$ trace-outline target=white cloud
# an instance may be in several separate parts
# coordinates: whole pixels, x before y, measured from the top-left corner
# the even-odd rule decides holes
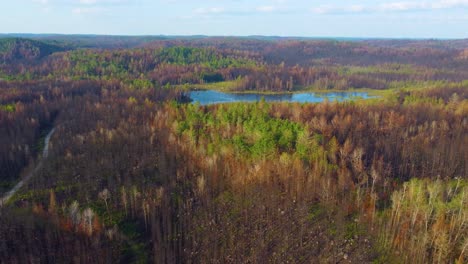
[[[90,5],[91,4],[96,4],[97,2],[97,0],[79,0],[79,3],[82,4]]]
[[[47,0],[33,0],[34,3],[37,3],[45,5],[49,3],[49,1]]]
[[[278,7],[272,6],[259,6],[261,7],[257,7],[256,10],[260,12],[272,12],[278,9],[276,8]]]
[[[75,0],[75,2],[76,2],[83,5],[97,5],[114,4],[129,3],[133,2],[129,0]],[[137,1],[132,1],[135,2]]]
[[[194,10],[194,13],[199,14],[217,14],[224,13],[226,11],[225,8],[221,7],[212,7],[208,8],[198,8]]]
[[[269,5],[254,6],[234,7],[229,8],[223,7],[205,7],[197,8],[193,10],[192,14],[207,16],[205,17],[216,15],[240,16],[251,15],[255,15],[271,13],[286,13],[291,12],[295,10],[299,11],[296,9],[289,8],[285,5],[282,4],[290,0],[273,0],[271,1],[277,4]]]
[[[435,1],[409,1],[393,2],[385,3],[378,5],[353,5],[349,6],[325,5],[320,6],[310,9],[315,13],[319,14],[348,13],[378,12],[396,12],[419,11],[424,11],[444,9],[455,8],[464,8],[468,7],[468,0],[439,0]]]
[[[343,7],[328,5],[324,5],[312,9],[312,12],[319,14],[340,13],[361,13],[371,11],[371,8],[363,5],[359,5],[343,6]]]
[[[440,1],[434,5],[434,7],[439,8],[445,8],[464,7],[468,7],[468,0],[442,0]]]
[[[78,7],[80,8],[76,8],[72,9],[72,13],[77,15],[92,14],[97,14],[101,13],[106,10],[105,9],[96,7]]]

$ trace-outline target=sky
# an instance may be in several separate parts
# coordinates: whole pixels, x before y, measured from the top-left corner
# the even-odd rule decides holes
[[[332,37],[393,38],[468,38],[468,0],[427,0],[423,1],[403,0],[366,0],[362,1],[346,0],[212,0],[0,0],[0,33],[45,33],[78,34],[131,35],[201,35],[234,36],[260,35],[277,36]]]

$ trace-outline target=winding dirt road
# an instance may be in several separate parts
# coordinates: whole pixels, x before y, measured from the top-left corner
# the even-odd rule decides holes
[[[42,157],[37,165],[32,172],[31,172],[18,183],[8,192],[0,199],[0,208],[4,206],[19,189],[37,173],[37,171],[41,169],[43,165],[44,159],[48,157],[49,151],[49,147],[50,139],[54,132],[55,132],[55,128],[54,127],[47,135],[44,141],[44,147],[42,155]]]

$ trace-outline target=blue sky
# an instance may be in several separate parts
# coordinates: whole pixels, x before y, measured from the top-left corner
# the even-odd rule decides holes
[[[402,0],[376,0],[372,1],[334,0],[261,0],[257,1],[241,0],[0,0],[0,33],[53,33],[78,34],[147,35],[255,35],[346,37],[388,37],[411,38],[468,38],[468,0],[428,0],[424,1]]]

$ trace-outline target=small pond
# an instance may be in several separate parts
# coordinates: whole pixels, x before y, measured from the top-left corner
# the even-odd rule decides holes
[[[288,102],[311,103],[319,103],[324,101],[327,99],[330,101],[344,101],[359,98],[366,99],[375,98],[375,96],[371,96],[366,92],[341,92],[319,93],[306,92],[302,93],[286,94],[272,94],[242,93],[227,93],[211,90],[204,90],[202,91],[191,91],[189,95],[193,102],[197,102],[203,105],[238,102],[253,102],[260,101],[262,97],[268,102]]]

